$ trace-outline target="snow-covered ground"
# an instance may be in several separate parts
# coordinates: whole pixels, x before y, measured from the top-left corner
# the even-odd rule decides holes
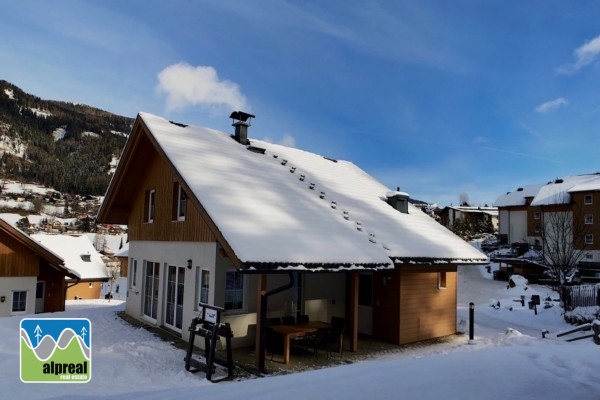
[[[66,312],[51,314],[47,317],[86,317],[92,321],[92,380],[84,384],[25,384],[19,380],[19,317],[0,318],[0,398],[47,399],[190,399],[194,398],[243,399],[409,399],[431,400],[446,399],[482,399],[486,400],[559,399],[596,400],[600,399],[600,348],[590,338],[568,343],[556,337],[556,333],[572,327],[563,322],[559,306],[538,309],[538,314],[514,301],[524,292],[528,298],[535,291],[545,298],[546,288],[518,286],[507,290],[507,283],[494,281],[484,267],[464,267],[459,272],[459,328],[465,328],[467,333],[443,343],[430,346],[417,346],[411,351],[389,354],[378,359],[302,373],[211,384],[201,374],[191,374],[184,369],[184,352],[159,339],[144,329],[131,326],[115,315],[115,311],[124,310],[124,303],[115,300],[77,301],[68,303]],[[475,339],[471,345],[468,340],[468,309],[470,301],[475,304]],[[546,328],[550,332],[547,339],[542,339],[540,332]]]

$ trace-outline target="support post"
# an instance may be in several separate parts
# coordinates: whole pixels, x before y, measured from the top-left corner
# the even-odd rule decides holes
[[[348,321],[347,326],[349,338],[349,345],[350,351],[356,352],[358,349],[358,296],[359,278],[359,274],[355,272],[351,272],[348,276],[349,293],[347,311],[347,319]]]
[[[469,343],[472,343],[474,339],[474,313],[475,307],[473,302],[470,302],[469,305]]]

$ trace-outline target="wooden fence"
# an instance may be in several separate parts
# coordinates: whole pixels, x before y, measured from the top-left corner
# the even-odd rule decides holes
[[[600,285],[580,285],[578,286],[570,286],[564,287],[563,299],[566,311],[570,311],[577,307],[583,307],[600,306]]]

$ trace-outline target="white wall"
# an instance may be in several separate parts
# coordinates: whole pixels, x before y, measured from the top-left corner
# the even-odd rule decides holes
[[[500,210],[499,213],[499,234],[503,234],[508,235],[508,244],[516,242],[528,242],[527,229],[527,210],[518,211]]]
[[[0,277],[0,297],[5,296],[5,301],[0,303],[0,317],[13,315],[34,314],[35,312],[35,301],[37,277],[26,277]],[[26,312],[14,314],[11,313],[12,307],[12,291],[27,291],[27,299]]]
[[[185,282],[183,308],[182,337],[187,340],[189,335],[187,330],[196,314],[196,295],[197,291],[196,272],[197,266],[210,271],[210,280],[209,303],[214,304],[215,283],[216,271],[215,267],[216,243],[177,242],[130,241],[128,275],[133,273],[133,266],[132,259],[137,260],[136,288],[127,288],[126,307],[127,314],[156,326],[163,325],[164,321],[163,311],[165,302],[166,270],[167,266],[185,266]],[[143,316],[143,272],[144,260],[160,263],[158,307],[157,320],[152,321]],[[192,268],[188,270],[187,266],[190,259],[192,260]]]

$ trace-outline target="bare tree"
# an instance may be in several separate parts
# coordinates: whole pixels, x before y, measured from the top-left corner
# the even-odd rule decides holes
[[[542,219],[541,235],[542,241],[542,258],[543,262],[547,268],[547,273],[550,278],[546,285],[557,292],[562,300],[563,289],[571,280],[577,271],[579,263],[583,258],[586,252],[585,237],[587,230],[583,219],[579,212],[557,208],[541,213]]]
[[[113,289],[114,284],[120,276],[120,264],[118,263],[112,262],[107,263],[108,278],[110,286],[108,294],[108,301],[110,302],[114,292]]]

